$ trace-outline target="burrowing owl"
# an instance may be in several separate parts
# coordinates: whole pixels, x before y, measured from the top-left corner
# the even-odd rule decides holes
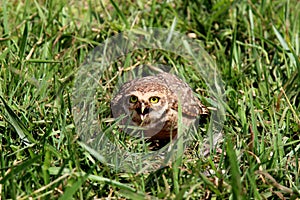
[[[182,122],[187,127],[191,125],[195,121],[197,116],[202,115],[208,115],[208,109],[194,96],[191,88],[184,82],[174,75],[165,72],[152,76],[148,76],[132,80],[124,84],[111,102],[112,116],[116,118],[124,114],[125,116],[121,122],[122,125],[136,126],[144,128],[143,132],[145,137],[149,138],[150,141],[170,141],[170,139],[176,137],[177,131],[178,113],[179,105],[181,105],[182,115]]]

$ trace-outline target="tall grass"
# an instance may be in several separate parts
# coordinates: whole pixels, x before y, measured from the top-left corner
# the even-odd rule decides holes
[[[61,1],[54,0],[45,2],[39,1],[2,1],[0,9],[0,98],[0,138],[1,142],[0,175],[0,199],[57,199],[127,198],[136,199],[206,199],[210,198],[229,199],[298,199],[300,194],[299,159],[300,140],[299,135],[300,125],[299,118],[300,114],[299,95],[300,65],[299,58],[300,2],[291,0],[259,1],[136,1],[130,2],[112,1]],[[222,143],[207,157],[201,156],[201,139],[204,135],[198,135],[194,145],[189,147],[180,161],[169,166],[153,172],[138,174],[115,171],[91,155],[81,144],[73,122],[71,97],[74,77],[90,51],[108,38],[127,29],[150,27],[172,28],[200,41],[205,49],[215,61],[225,86],[226,104],[226,119],[224,125]],[[120,67],[117,61],[111,71],[103,76],[105,81],[102,86],[109,86],[100,98],[101,116],[110,119],[109,101],[112,97],[113,88],[117,83],[116,76],[117,70],[130,68],[137,62],[148,62],[161,58],[165,63],[176,67],[198,95],[209,98],[207,89],[201,78],[193,75],[193,71],[189,67],[189,61],[164,52],[137,51],[136,56],[121,58],[120,63],[126,63]],[[119,133],[116,128],[113,133]]]

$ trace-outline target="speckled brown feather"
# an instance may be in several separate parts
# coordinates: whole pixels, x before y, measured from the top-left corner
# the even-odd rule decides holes
[[[161,100],[161,104],[164,105],[167,103],[167,107],[165,111],[166,118],[164,122],[162,123],[161,128],[154,136],[149,133],[156,131],[156,127],[145,131],[146,135],[150,135],[151,139],[156,140],[169,140],[172,133],[172,138],[176,136],[177,132],[177,114],[178,110],[179,102],[181,103],[182,111],[183,116],[186,121],[191,121],[200,115],[207,115],[209,112],[207,108],[195,97],[192,90],[189,85],[178,78],[174,75],[167,73],[163,72],[158,74],[154,76],[148,76],[132,80],[123,84],[116,96],[112,99],[111,103],[111,107],[113,112],[113,116],[117,117],[123,114],[129,115],[130,111],[128,103],[129,95],[135,92],[142,96],[146,95],[149,93],[157,92],[166,99]],[[136,125],[140,124],[139,116],[135,116],[132,121],[132,125]],[[153,119],[147,119],[146,122],[151,125]]]
[[[182,108],[182,113],[187,115],[196,117],[196,116],[208,114],[209,112],[207,108],[200,102],[198,98],[195,97],[192,90],[187,83],[184,82],[180,79],[174,75],[166,73],[161,73],[156,76],[161,80],[164,81],[166,85],[168,85],[169,89],[173,92],[172,93],[177,95],[173,95],[172,102],[172,109],[178,111],[178,99],[180,100]]]

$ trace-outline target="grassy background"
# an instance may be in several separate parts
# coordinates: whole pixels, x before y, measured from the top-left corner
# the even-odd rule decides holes
[[[297,0],[228,1],[224,0],[218,1],[139,1],[128,2],[108,1],[16,1],[4,1],[0,1],[0,98],[0,141],[0,189],[1,199],[42,199],[59,198],[63,199],[122,198],[142,199],[146,198],[181,199],[229,198],[236,199],[298,199],[300,192],[300,156],[299,117],[300,113],[299,96],[300,64],[299,60],[300,44],[299,40],[300,26],[300,4]],[[183,158],[182,162],[156,172],[141,174],[119,173],[100,163],[80,146],[72,119],[70,96],[72,92],[72,83],[76,70],[80,67],[89,51],[109,37],[132,27],[157,27],[170,28],[176,16],[176,30],[186,34],[191,33],[203,42],[205,50],[215,59],[225,85],[227,100],[227,115],[224,128],[225,137],[221,147],[223,151],[204,158],[198,155],[196,146],[192,151],[192,156]],[[207,169],[213,171],[214,175],[204,176]],[[109,112],[108,103],[102,107]],[[200,90],[192,83],[194,91]],[[111,99],[109,92],[105,98]]]

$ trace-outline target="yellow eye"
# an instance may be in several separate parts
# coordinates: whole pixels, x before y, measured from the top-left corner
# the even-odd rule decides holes
[[[158,97],[150,97],[149,99],[150,103],[154,104],[158,103],[160,98]]]
[[[132,95],[131,97],[130,95],[130,101],[129,99],[130,103],[136,103],[138,99],[136,96]]]

